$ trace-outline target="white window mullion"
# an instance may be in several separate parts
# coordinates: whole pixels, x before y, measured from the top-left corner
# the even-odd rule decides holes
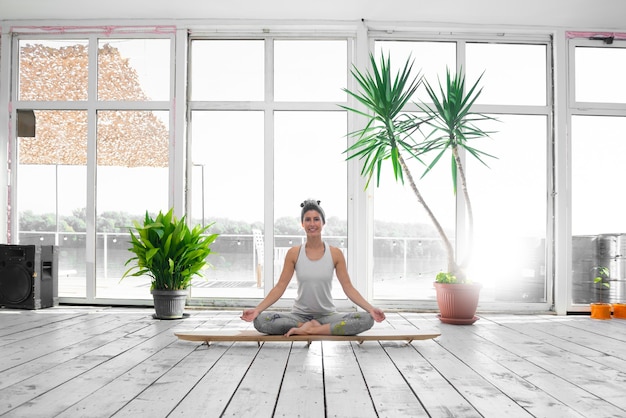
[[[16,159],[15,152],[17,148],[16,143],[16,124],[12,122],[9,128],[9,112],[0,112],[0,160],[1,164],[0,173],[0,204],[2,208],[0,212],[0,242],[12,243],[17,241],[17,227],[14,216],[9,220],[10,213],[5,209],[11,207],[13,212],[17,209],[16,186]],[[16,93],[11,87],[17,79],[16,72],[11,73],[11,61],[17,62],[17,40],[13,40],[10,33],[3,27],[0,43],[3,52],[0,56],[0,98],[0,108],[8,110],[10,101],[15,100]],[[14,107],[10,117],[14,117],[16,111]],[[10,231],[8,228],[9,222],[11,222]],[[12,50],[12,55],[6,52]]]
[[[170,101],[168,105],[170,125],[169,170],[169,188],[168,203],[179,217],[189,210],[185,205],[186,199],[187,162],[192,160],[187,158],[187,127],[186,120],[187,108],[181,104],[187,104],[187,66],[182,64],[187,62],[188,47],[187,30],[179,29],[171,46],[171,56],[176,58],[171,60],[170,72],[174,75],[174,81],[171,76]],[[176,106],[176,102],[182,105]]]
[[[264,180],[265,196],[272,197],[264,199],[264,247],[269,250],[264,251],[264,294],[267,295],[274,285],[274,192],[274,107],[274,38],[269,37],[265,39],[265,71],[264,75],[265,103],[270,105],[265,108],[264,115]]]
[[[97,108],[98,38],[94,34],[89,37],[88,91],[87,112],[88,127],[87,140],[87,169],[86,212],[86,252],[85,256],[86,270],[86,301],[91,302],[95,301],[96,295],[96,246],[97,232],[96,215],[97,203],[96,199],[97,195],[96,185],[97,171]]]
[[[372,198],[373,188],[365,189],[366,179],[361,174],[361,161],[357,159],[352,159],[347,162],[348,176],[348,203],[348,271],[355,286],[366,299],[372,300],[373,294],[372,282],[373,278],[373,211]],[[368,41],[368,30],[365,23],[361,22],[358,28],[355,41],[348,44],[348,58],[349,56],[347,86],[351,91],[355,91],[356,83],[351,73],[353,63],[358,68],[364,68],[369,66],[369,57],[370,45]],[[353,132],[364,127],[365,123],[364,117],[358,116],[351,112],[347,112],[348,122],[348,132]],[[362,105],[355,100],[352,96],[348,96],[348,106],[363,109]],[[348,138],[347,146],[354,144],[354,138]]]

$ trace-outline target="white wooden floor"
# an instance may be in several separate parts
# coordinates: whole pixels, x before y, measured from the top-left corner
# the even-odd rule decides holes
[[[214,417],[419,417],[626,417],[626,320],[597,321],[584,316],[483,315],[474,326],[441,325],[433,313],[388,313],[388,321],[374,327],[415,327],[422,330],[439,330],[442,335],[436,339],[408,344],[397,342],[313,342],[308,348],[306,343],[215,343],[210,346],[176,340],[174,330],[201,328],[247,328],[235,311],[188,311],[190,317],[176,321],[153,320],[152,309],[63,306],[35,311],[0,309],[0,417]]]

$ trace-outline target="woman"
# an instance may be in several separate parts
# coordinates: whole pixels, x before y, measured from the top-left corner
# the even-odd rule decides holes
[[[306,244],[293,247],[288,250],[282,272],[276,285],[256,308],[244,310],[241,320],[254,321],[255,328],[262,333],[287,336],[302,334],[331,335],[354,335],[370,329],[375,321],[380,322],[385,319],[384,312],[368,303],[351,283],[343,254],[339,248],[328,245],[322,239],[322,230],[325,223],[325,215],[317,200],[307,200],[301,204],[301,222],[307,237]],[[366,312],[346,313],[338,313],[335,308],[331,293],[333,273],[335,273],[347,297]],[[297,276],[298,288],[297,296],[290,313],[271,312],[265,310],[277,302],[284,293],[295,272]]]

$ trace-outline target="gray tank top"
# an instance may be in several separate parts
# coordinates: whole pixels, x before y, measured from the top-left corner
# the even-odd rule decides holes
[[[334,313],[336,311],[331,292],[334,269],[334,265],[329,245],[324,242],[324,253],[321,259],[313,261],[308,258],[306,254],[305,245],[301,246],[297,262],[295,268],[298,286],[297,295],[291,312],[308,315],[313,315]]]

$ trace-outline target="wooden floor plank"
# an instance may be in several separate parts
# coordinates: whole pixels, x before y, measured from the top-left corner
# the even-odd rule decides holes
[[[302,411],[302,416],[323,417],[325,413],[323,360],[322,345],[319,341],[308,345],[300,343],[293,343],[275,410],[274,416],[281,417],[291,417],[295,411]]]
[[[393,344],[386,342],[377,344],[359,345],[353,343],[353,349],[365,380],[367,383],[372,401],[378,415],[391,417],[402,416],[420,417],[428,415],[416,395],[406,383],[404,378],[387,355],[382,345]],[[407,356],[414,354],[407,346]]]
[[[522,373],[527,374],[532,370],[542,375],[541,371],[548,371],[548,384],[540,381],[536,383],[548,394],[583,414],[590,410],[598,411],[602,417],[620,416],[624,414],[626,399],[620,395],[623,391],[620,385],[607,385],[607,382],[625,382],[626,364],[620,360],[617,368],[608,367],[604,364],[610,358],[599,351],[583,347],[570,339],[571,333],[576,331],[568,325],[577,322],[568,320],[569,324],[557,320],[550,323],[550,328],[541,331],[541,326],[531,325],[537,322],[530,321],[525,325],[520,325],[518,321],[508,321],[504,322],[500,319],[502,325],[497,327],[502,335],[500,337],[484,328],[473,328],[473,332],[485,335],[493,343],[501,347],[504,353],[509,354],[515,352],[521,341],[528,341],[529,337],[541,343],[542,349],[522,354],[524,361]],[[596,344],[603,347],[600,338],[611,338],[598,336]],[[484,353],[493,356],[493,352],[483,348]],[[559,381],[556,386],[553,376],[559,376]],[[607,342],[607,346],[612,346],[613,342]],[[581,336],[581,340],[585,340],[587,336]],[[509,363],[509,369],[515,363]],[[608,361],[615,366],[615,361]],[[535,376],[532,381],[538,381]]]
[[[420,346],[420,352],[429,363],[452,384],[459,393],[483,416],[502,417],[506,416],[523,417],[532,415],[504,393],[502,389],[492,384],[457,357],[449,353],[438,341],[445,336],[447,327],[457,327],[453,325],[448,326],[442,326],[442,337],[437,338],[437,344]],[[473,343],[470,334],[466,333],[463,337],[463,342],[467,347],[471,347]]]
[[[322,345],[324,360],[324,374],[327,417],[346,417],[365,418],[377,416],[364,378],[353,351],[351,343],[347,342],[330,342],[324,341]]]
[[[193,347],[172,343],[140,362],[134,367],[78,401],[56,416],[60,418],[65,418],[107,416],[111,416],[129,403],[162,377],[164,373],[174,367],[193,351]]]
[[[251,365],[255,360],[259,349],[256,343],[216,343],[205,350],[220,350],[220,354],[225,350],[224,354],[219,357],[215,363],[179,403],[169,416],[176,417],[221,417],[224,411]]]
[[[428,362],[420,355],[420,348],[426,342],[413,342],[409,348],[398,345],[384,345],[385,350],[394,364],[427,411],[430,417],[454,417],[475,418],[482,417],[476,410],[465,398],[460,395],[453,385]],[[406,351],[411,349],[413,353]]]
[[[139,331],[132,331],[132,334],[121,334],[116,338],[98,348],[79,355],[67,361],[58,363],[50,368],[46,367],[42,372],[22,380],[17,384],[7,385],[0,383],[3,388],[0,392],[0,414],[5,412],[33,399],[38,396],[81,375],[87,371],[140,343],[146,339],[145,333],[150,331],[144,326],[140,326]],[[19,377],[20,366],[10,371],[12,375],[8,376],[15,380]],[[0,382],[4,382],[4,373],[0,373]],[[73,346],[68,346],[71,352]],[[64,350],[59,350],[56,354]]]
[[[95,316],[88,318],[81,318],[77,317],[61,322],[57,322],[35,329],[27,330],[22,333],[10,335],[14,340],[7,344],[0,347],[0,358],[4,359],[0,366],[0,370],[4,370],[29,361],[41,356],[58,350],[70,344],[75,344],[80,342],[99,332],[98,327],[109,322],[114,321],[115,318]],[[15,356],[17,352],[20,356]]]
[[[30,311],[27,311],[14,309],[10,310],[3,308],[0,312],[0,346],[15,340],[14,335],[19,333],[26,336],[28,331],[34,331],[32,335],[36,335],[45,331],[56,322],[68,323],[71,319],[76,318],[83,320],[84,313],[75,311],[64,314],[61,313],[55,314],[53,320],[48,316],[39,313],[40,311],[34,311],[38,314],[34,314]]]
[[[203,347],[197,347],[177,365],[166,372],[120,409],[113,416],[117,418],[126,417],[134,418],[143,416],[152,418],[167,417],[190,392],[228,349],[228,344],[209,348]],[[204,416],[201,412],[199,414],[193,416]]]
[[[122,323],[113,321],[100,328],[101,333],[95,335],[91,338],[79,342],[74,344],[70,344],[58,350],[21,363],[9,369],[0,372],[0,389],[17,384],[25,380],[46,372],[51,369],[67,364],[71,361],[116,341],[116,340],[133,333],[146,326],[144,323]]]
[[[452,327],[445,336],[438,340],[439,344],[455,356],[479,375],[494,386],[499,388],[508,397],[535,417],[583,417],[578,412],[542,390],[541,388],[534,385],[522,376],[515,373],[502,364],[499,359],[507,355],[507,351],[500,353],[500,358],[493,355],[496,350],[497,338],[495,337],[490,341],[479,338],[475,338],[471,344],[467,344],[467,334],[464,328]]]
[[[552,373],[560,376],[569,382],[585,390],[589,396],[593,396],[606,400],[607,404],[600,408],[596,408],[604,416],[626,416],[623,411],[626,411],[626,379],[623,372],[619,372],[583,358],[566,354],[561,357],[561,361],[556,362],[549,358],[545,357],[533,357],[526,359],[530,362]],[[621,412],[615,411],[615,407],[621,409]]]
[[[600,397],[593,395],[576,385],[534,364],[522,359],[516,358],[499,358],[498,360],[504,367],[521,376],[528,382],[572,409],[583,416],[587,416],[590,411],[603,411],[603,414],[597,416],[614,417],[624,416],[624,411],[610,404],[605,400]]]
[[[173,324],[155,322],[153,326],[144,329],[128,338],[117,340],[115,345],[106,345],[103,350],[97,350],[82,357],[70,367],[66,365],[23,382],[17,387],[6,388],[12,398],[37,395],[6,414],[7,417],[38,416],[53,416],[61,413],[74,404],[110,382],[150,356],[176,341],[176,337],[167,331]]]
[[[286,369],[291,348],[291,344],[270,344],[264,343],[261,347],[257,356],[245,375],[224,412],[224,416],[241,417],[272,417],[278,399],[283,377]]]
[[[0,416],[5,417],[82,417],[174,416],[333,417],[411,417],[426,414],[431,417],[580,416],[626,417],[626,349],[626,320],[597,321],[585,316],[524,315],[486,314],[472,326],[455,326],[441,323],[434,313],[388,312],[386,321],[374,325],[380,330],[413,327],[419,331],[434,330],[442,334],[433,340],[415,341],[408,345],[400,341],[355,343],[338,341],[265,343],[260,346],[254,342],[215,342],[210,346],[176,339],[175,332],[202,329],[252,329],[252,324],[240,320],[240,310],[190,310],[188,318],[176,321],[153,320],[151,309],[115,307],[64,306],[33,311],[0,309]]]

